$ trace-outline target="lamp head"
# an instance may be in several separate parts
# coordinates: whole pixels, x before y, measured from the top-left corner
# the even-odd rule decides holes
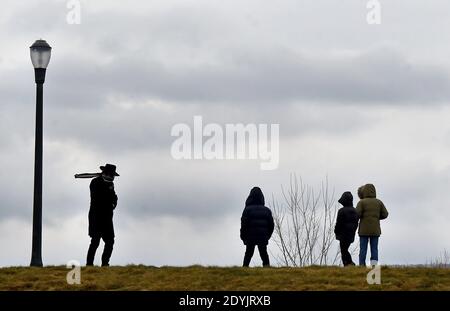
[[[44,40],[40,39],[41,40],[36,40],[30,48],[30,54],[32,63],[35,69],[46,69],[49,63],[51,55],[51,49],[52,49],[48,43]]]

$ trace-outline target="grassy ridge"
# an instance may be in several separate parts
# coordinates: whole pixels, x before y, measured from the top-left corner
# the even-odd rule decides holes
[[[234,267],[228,268],[191,266],[193,267],[170,267],[126,266],[102,268],[98,267],[81,268],[81,285],[68,285],[66,281],[66,275],[69,270],[62,266],[39,268],[17,267],[0,269],[0,290],[213,290],[285,290],[289,291],[310,290],[450,290],[450,269],[428,268],[396,268],[385,266],[381,267],[381,285],[368,285],[366,279],[367,269],[356,267],[347,268],[333,267],[279,268],[252,268],[248,269]]]

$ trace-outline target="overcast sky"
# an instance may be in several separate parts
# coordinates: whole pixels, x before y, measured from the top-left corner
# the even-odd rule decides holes
[[[30,261],[33,181],[35,92],[34,77],[28,48],[36,39],[44,38],[53,48],[44,91],[44,147],[43,264],[64,264],[74,258],[84,264],[89,240],[87,233],[87,215],[89,207],[89,180],[74,180],[74,173],[93,172],[106,163],[115,163],[121,176],[115,182],[119,203],[115,214],[116,242],[111,264],[141,263],[151,265],[241,265],[244,248],[239,238],[240,217],[250,188],[258,184],[266,195],[281,198],[280,186],[288,184],[290,172],[298,174],[310,185],[317,187],[326,175],[337,194],[355,190],[364,183],[374,183],[391,216],[383,222],[380,244],[380,262],[390,264],[424,263],[450,247],[450,45],[450,1],[382,0],[382,21],[380,25],[367,25],[365,0],[287,0],[271,1],[241,0],[81,1],[81,25],[67,24],[67,0],[2,1],[0,16],[0,209],[0,266],[28,265]],[[280,164],[277,170],[261,171],[259,160],[174,160],[170,154],[172,126],[178,122],[192,124],[194,115],[202,115],[204,123],[280,123]],[[253,263],[261,265],[257,254]]]

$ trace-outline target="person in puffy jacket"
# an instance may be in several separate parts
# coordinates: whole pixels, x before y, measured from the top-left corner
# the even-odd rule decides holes
[[[359,266],[366,266],[367,247],[370,241],[371,256],[370,258],[372,266],[378,261],[378,243],[381,233],[380,220],[386,219],[388,216],[388,212],[383,202],[376,198],[376,190],[374,184],[366,184],[362,189],[362,198],[357,205],[356,210],[360,218],[359,229],[358,233],[360,237],[360,243]]]
[[[359,216],[358,215],[355,208],[353,206],[353,197],[351,192],[344,192],[341,197],[338,201],[343,207],[338,210],[335,228],[336,239],[340,241],[340,245],[342,261],[344,266],[355,265],[352,259],[351,255],[348,250],[350,246],[354,241],[355,234],[358,227]]]
[[[254,252],[255,246],[258,246],[258,248],[264,267],[270,266],[269,255],[268,257],[267,248],[268,242],[274,230],[274,222],[271,210],[265,206],[264,195],[259,187],[252,188],[246,201],[244,210],[242,214],[241,221],[240,237],[246,246],[246,250],[243,263],[243,267],[248,267]]]

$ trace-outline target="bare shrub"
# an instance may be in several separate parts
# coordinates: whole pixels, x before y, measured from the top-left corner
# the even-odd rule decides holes
[[[442,251],[439,256],[435,258],[428,261],[426,265],[435,268],[450,268],[450,253],[446,250]]]
[[[273,195],[272,198],[271,207],[273,211],[275,226],[273,239],[280,252],[275,257],[279,265],[286,266],[301,267],[311,265],[334,265],[338,263],[339,259],[339,251],[336,247],[334,232],[334,228],[336,217],[338,204],[336,199],[334,189],[331,192],[327,176],[318,189],[304,183],[301,177],[297,178],[296,174],[291,174],[289,184],[287,188],[282,185],[282,199],[280,203]]]

